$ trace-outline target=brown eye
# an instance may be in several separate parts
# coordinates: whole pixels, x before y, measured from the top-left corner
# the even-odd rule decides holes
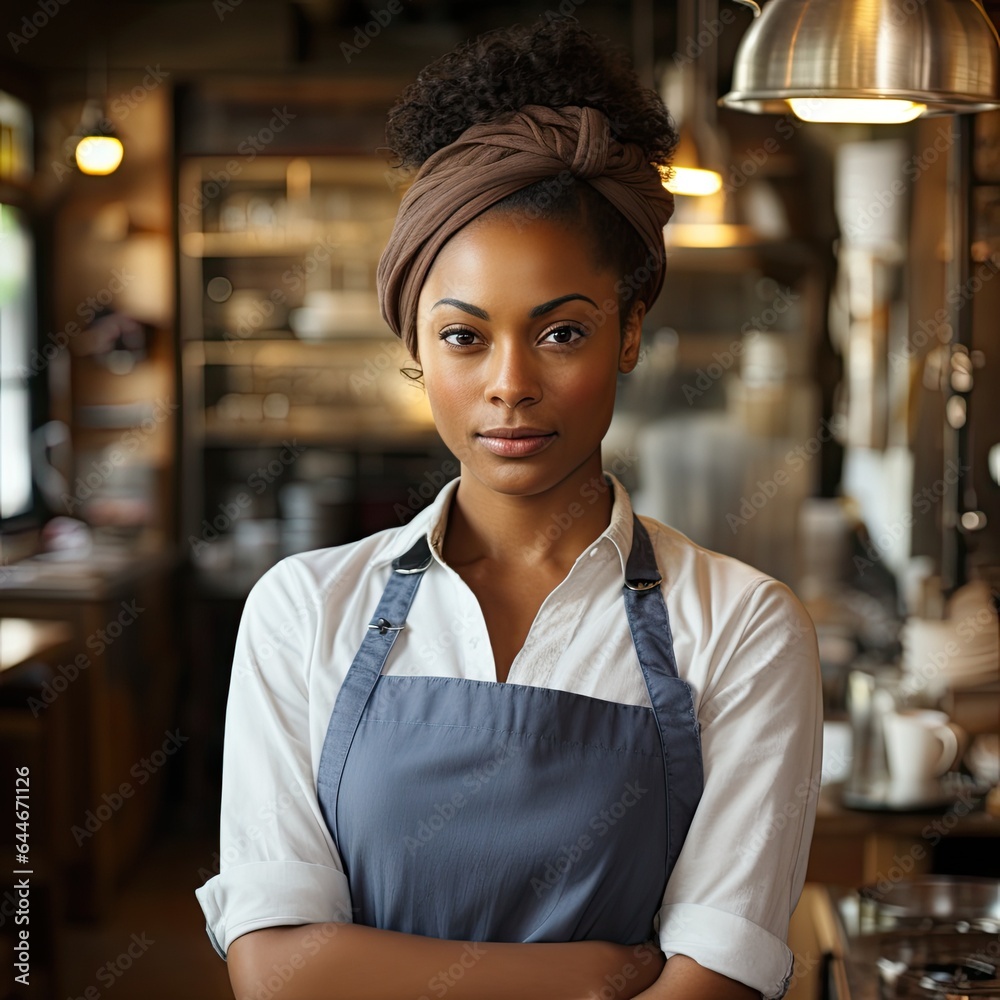
[[[472,346],[475,342],[477,334],[474,331],[464,328],[444,330],[440,335],[440,339],[455,346]]]
[[[543,339],[552,338],[552,342],[559,344],[571,344],[582,338],[586,335],[584,331],[577,327],[569,325],[562,325],[554,328],[546,332]]]

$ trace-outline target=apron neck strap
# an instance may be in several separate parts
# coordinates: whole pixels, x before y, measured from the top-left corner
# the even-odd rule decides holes
[[[421,535],[413,545],[404,553],[393,560],[392,565],[394,571],[401,574],[421,573],[428,568],[432,560],[432,554],[428,544],[426,535]]]
[[[647,531],[633,511],[633,529],[631,550],[627,562],[625,578],[625,587],[634,591],[645,591],[658,587],[662,581],[656,562],[654,550]]]

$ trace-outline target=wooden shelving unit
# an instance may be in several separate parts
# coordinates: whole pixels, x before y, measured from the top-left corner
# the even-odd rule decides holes
[[[386,181],[386,165],[380,158],[344,154],[319,156],[271,155],[244,162],[217,156],[188,156],[179,167],[179,266],[181,314],[180,364],[184,405],[182,542],[198,560],[208,542],[223,552],[242,530],[234,523],[232,539],[205,528],[233,493],[247,488],[246,463],[268,466],[290,442],[313,457],[285,464],[240,518],[284,525],[289,484],[315,485],[320,475],[309,463],[335,469],[335,476],[349,482],[354,514],[342,520],[340,531],[313,538],[314,546],[344,542],[373,528],[363,515],[373,488],[381,500],[391,485],[395,457],[439,465],[441,449],[423,392],[399,376],[409,359],[403,346],[378,317],[374,272],[398,208],[400,189]],[[404,495],[410,474],[402,462],[396,476],[398,492]],[[277,555],[297,550],[283,534]],[[351,304],[339,315],[334,308],[342,300]]]

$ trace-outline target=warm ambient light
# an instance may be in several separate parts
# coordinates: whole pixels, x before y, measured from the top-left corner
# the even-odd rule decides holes
[[[756,244],[757,239],[751,226],[723,223],[683,223],[671,222],[664,230],[666,245],[678,247],[705,248],[736,247]]]
[[[905,100],[869,98],[854,99],[809,97],[805,98],[789,98],[788,102],[797,117],[807,122],[830,123],[893,124],[909,122],[920,116],[926,109],[926,105]]]
[[[674,167],[672,177],[664,182],[666,189],[675,195],[696,196],[707,196],[718,192],[722,186],[722,178],[720,174],[714,171],[696,168]]]
[[[106,175],[114,172],[122,161],[124,149],[120,140],[112,136],[86,136],[80,140],[76,148],[75,156],[78,167],[84,173],[92,175]]]

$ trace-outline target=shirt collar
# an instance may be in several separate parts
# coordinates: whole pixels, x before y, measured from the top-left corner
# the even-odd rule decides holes
[[[422,536],[427,538],[434,559],[445,567],[441,549],[452,499],[460,481],[460,477],[456,477],[444,485],[431,503],[416,514],[399,532],[392,545],[381,555],[372,560],[372,567],[384,566],[407,551]],[[596,547],[611,545],[617,553],[624,581],[628,557],[631,551],[633,528],[633,510],[627,491],[613,474],[605,471],[603,477],[613,490],[613,505],[609,525],[585,552]],[[580,506],[596,501],[600,487],[593,481],[581,489]]]

